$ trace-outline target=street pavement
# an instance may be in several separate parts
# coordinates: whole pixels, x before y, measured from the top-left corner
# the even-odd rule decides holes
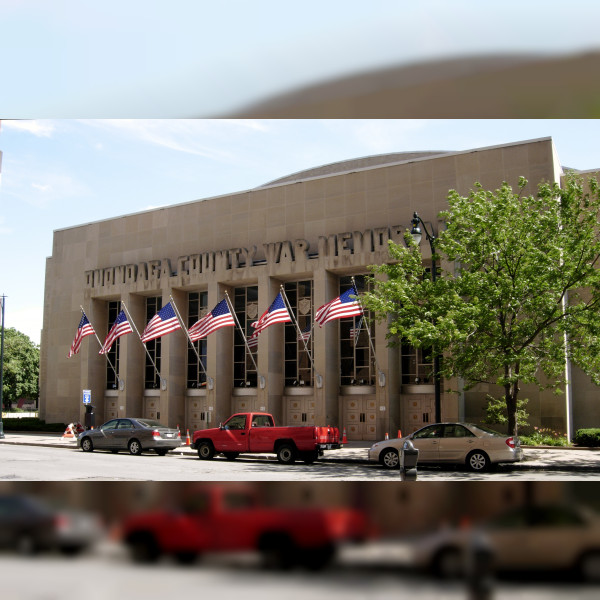
[[[510,466],[516,470],[535,470],[542,471],[546,470],[588,473],[600,473],[600,448],[556,447],[533,447],[523,446],[524,460]],[[65,438],[62,434],[13,432],[5,431],[5,438],[0,440],[0,445],[7,444],[36,446],[59,447],[76,449],[76,441],[72,438]],[[343,445],[341,449],[328,451],[318,460],[322,462],[368,463],[367,452],[372,442],[355,442],[351,441]],[[181,447],[171,452],[175,454],[196,454],[196,450],[184,443]],[[267,460],[275,460],[273,455],[264,454],[258,455],[244,454],[244,456]]]

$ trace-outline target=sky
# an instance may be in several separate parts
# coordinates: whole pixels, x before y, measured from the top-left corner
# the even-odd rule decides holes
[[[395,0],[305,0],[296,3],[273,0],[229,0],[225,3],[205,0],[107,0],[92,3],[75,0],[0,0],[0,115],[4,118],[118,118],[127,117],[172,118],[201,117],[227,114],[250,103],[296,87],[363,70],[432,59],[488,53],[571,53],[599,46],[597,28],[600,15],[600,4],[589,0],[452,0],[421,0],[412,3]]]
[[[53,231],[122,215],[251,189],[286,175],[317,166],[348,159],[384,153],[426,150],[463,150],[552,136],[562,165],[583,170],[600,168],[600,120],[161,120],[66,120],[3,120],[0,125],[0,150],[3,154],[0,183],[0,293],[6,296],[6,326],[18,329],[39,344],[42,325],[46,257],[52,254]]]

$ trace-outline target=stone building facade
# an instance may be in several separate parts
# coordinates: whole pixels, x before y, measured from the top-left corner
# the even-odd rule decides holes
[[[239,329],[252,334],[252,324],[283,290],[301,330],[312,322],[317,308],[341,294],[354,283],[361,293],[370,266],[388,260],[387,240],[401,241],[415,210],[438,229],[444,225],[437,220],[451,188],[466,195],[476,181],[493,190],[505,180],[516,187],[520,176],[527,177],[532,193],[540,181],[559,181],[563,172],[550,137],[460,152],[401,153],[357,159],[304,171],[251,190],[167,207],[55,231],[52,256],[47,259],[41,369],[41,416],[48,421],[83,420],[82,390],[90,390],[97,424],[114,417],[142,415],[190,431],[216,425],[237,410],[271,411],[280,424],[332,424],[346,429],[348,440],[376,440],[411,431],[434,419],[431,358],[412,348],[388,348],[385,323],[370,325],[370,331],[354,316],[314,327],[307,345],[300,341],[294,324],[274,324],[261,334],[251,357]],[[140,333],[160,308],[172,301],[188,328],[227,295],[241,327],[224,327],[192,346],[181,329],[143,346],[136,332],[120,337],[107,357],[98,354],[100,346],[91,336],[85,339],[78,355],[66,359],[83,308],[102,342],[119,311],[125,308]],[[559,396],[533,389],[524,392],[531,400],[531,423],[564,431],[569,418],[578,427],[600,418],[592,400],[598,390],[580,374],[574,375],[576,384]],[[446,420],[481,420],[484,389],[467,394],[443,392],[441,417]],[[424,262],[431,260],[428,244],[421,244]],[[356,341],[351,329],[362,325]]]

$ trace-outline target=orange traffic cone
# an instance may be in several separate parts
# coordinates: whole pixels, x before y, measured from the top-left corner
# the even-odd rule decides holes
[[[385,436],[385,440],[389,440],[389,435],[386,431]]]
[[[189,431],[189,429],[187,429],[186,437],[186,441],[185,445],[190,447],[191,443]]]
[[[347,442],[347,437],[346,430],[344,427],[343,429],[342,444],[346,444]]]
[[[398,437],[398,439],[402,438],[402,434],[401,429],[398,429],[397,439]]]
[[[61,439],[75,439],[76,437],[73,424],[72,423],[67,426],[67,427]]]

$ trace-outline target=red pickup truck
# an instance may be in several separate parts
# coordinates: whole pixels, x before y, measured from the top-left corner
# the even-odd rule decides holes
[[[334,558],[337,546],[342,542],[360,542],[375,534],[364,512],[349,508],[300,508],[272,507],[261,505],[255,490],[251,487],[232,484],[209,485],[194,489],[176,508],[162,509],[130,515],[123,521],[121,529],[123,540],[130,552],[132,559],[137,562],[153,562],[164,556],[171,556],[183,563],[194,563],[201,555],[209,553],[258,552],[265,567],[288,568],[295,566],[314,568],[324,567]]]
[[[338,428],[325,426],[306,426],[276,427],[272,414],[258,412],[234,414],[217,428],[194,431],[192,445],[196,448],[200,459],[210,460],[218,453],[224,454],[226,458],[232,460],[238,457],[240,453],[275,453],[279,462],[285,464],[293,464],[297,458],[308,464],[312,463],[327,449],[340,449],[340,437]]]

